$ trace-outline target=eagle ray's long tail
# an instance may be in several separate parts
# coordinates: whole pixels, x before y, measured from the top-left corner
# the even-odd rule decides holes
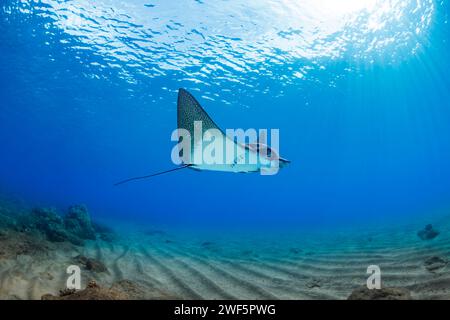
[[[120,181],[114,184],[114,186],[116,186],[127,183],[132,181],[139,180],[147,179],[152,177],[168,173],[184,169],[191,166],[191,164],[187,164],[180,167],[175,168],[160,172],[148,175],[130,178]]]

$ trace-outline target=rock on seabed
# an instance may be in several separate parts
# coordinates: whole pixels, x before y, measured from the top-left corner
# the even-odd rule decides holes
[[[363,286],[354,290],[348,298],[348,300],[413,300],[408,289],[402,288],[396,288],[396,287],[376,289],[369,289],[365,286]]]

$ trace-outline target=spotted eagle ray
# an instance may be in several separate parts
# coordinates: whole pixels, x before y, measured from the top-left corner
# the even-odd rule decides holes
[[[191,137],[187,155],[183,155],[180,166],[167,170],[147,175],[130,178],[116,183],[115,185],[123,184],[131,181],[145,179],[187,168],[203,171],[203,170],[241,173],[260,172],[274,168],[279,169],[291,162],[278,156],[277,152],[262,142],[243,144],[238,142],[225,134],[216,124],[201,106],[194,96],[184,89],[180,88],[178,92],[177,109],[177,124],[178,132],[185,132]],[[207,163],[196,160],[203,151],[204,147],[204,143],[203,138],[210,132],[216,132],[215,140],[222,140],[223,145],[225,145],[225,153],[229,152],[233,154],[238,154],[230,162],[218,163]],[[253,158],[258,160],[251,163],[239,160]],[[201,125],[199,129],[197,125],[199,122]],[[200,134],[195,131],[200,130]]]

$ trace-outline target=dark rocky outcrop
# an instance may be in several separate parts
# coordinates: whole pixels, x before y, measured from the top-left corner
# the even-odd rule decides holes
[[[439,232],[433,228],[431,224],[427,224],[424,229],[419,231],[417,234],[422,240],[429,240],[433,239],[439,235]]]
[[[87,209],[84,205],[76,205],[69,207],[68,212],[64,219],[64,224],[67,231],[82,239],[89,240],[96,240],[96,235],[94,229],[92,225],[91,219]]]
[[[25,222],[27,229],[36,229],[40,231],[45,234],[48,240],[52,242],[58,242],[69,241],[69,236],[64,228],[63,219],[57,213],[55,209],[51,208],[34,208],[31,214]]]
[[[71,233],[66,230],[63,218],[52,208],[36,208],[32,210],[31,214],[20,217],[20,230],[29,233],[35,230],[45,235],[48,241],[53,242],[63,242],[65,241],[70,242],[76,245],[82,245],[83,243],[82,239]]]
[[[373,289],[369,289],[365,286],[363,286],[354,290],[348,298],[348,300],[412,300],[409,290],[402,288],[397,288],[393,287],[389,288]]]
[[[49,242],[68,242],[80,246],[84,244],[84,240],[95,240],[99,238],[106,241],[112,241],[116,239],[115,233],[111,229],[92,222],[87,209],[84,205],[74,205],[69,208],[67,213],[64,217],[58,214],[56,210],[52,208],[34,208],[30,214],[22,215],[18,218],[16,225],[16,229],[22,232],[28,233],[36,231],[44,235]]]
[[[424,265],[427,270],[431,272],[436,272],[446,267],[446,266],[448,262],[442,258],[437,256],[434,256],[429,258],[424,261]]]

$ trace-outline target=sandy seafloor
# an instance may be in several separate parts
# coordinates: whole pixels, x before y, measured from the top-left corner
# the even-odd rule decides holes
[[[66,270],[68,265],[74,264],[74,257],[80,254],[103,262],[107,269],[104,273],[82,269],[82,288],[92,279],[105,288],[125,279],[137,284],[143,291],[133,298],[152,299],[346,299],[353,290],[365,284],[367,266],[375,264],[381,268],[383,286],[405,288],[409,290],[413,299],[450,299],[450,266],[444,265],[430,272],[423,263],[430,257],[438,257],[447,262],[450,258],[450,218],[442,217],[379,229],[344,230],[333,233],[322,231],[285,234],[270,238],[263,232],[258,235],[233,235],[223,232],[219,235],[196,233],[185,233],[142,226],[125,229],[114,241],[86,241],[84,246],[78,246],[65,242],[54,243],[37,236],[4,228],[0,230],[0,299],[40,299],[45,294],[57,295],[60,290],[64,289],[67,277]],[[417,235],[417,231],[430,221],[440,233],[435,239],[423,241]]]

